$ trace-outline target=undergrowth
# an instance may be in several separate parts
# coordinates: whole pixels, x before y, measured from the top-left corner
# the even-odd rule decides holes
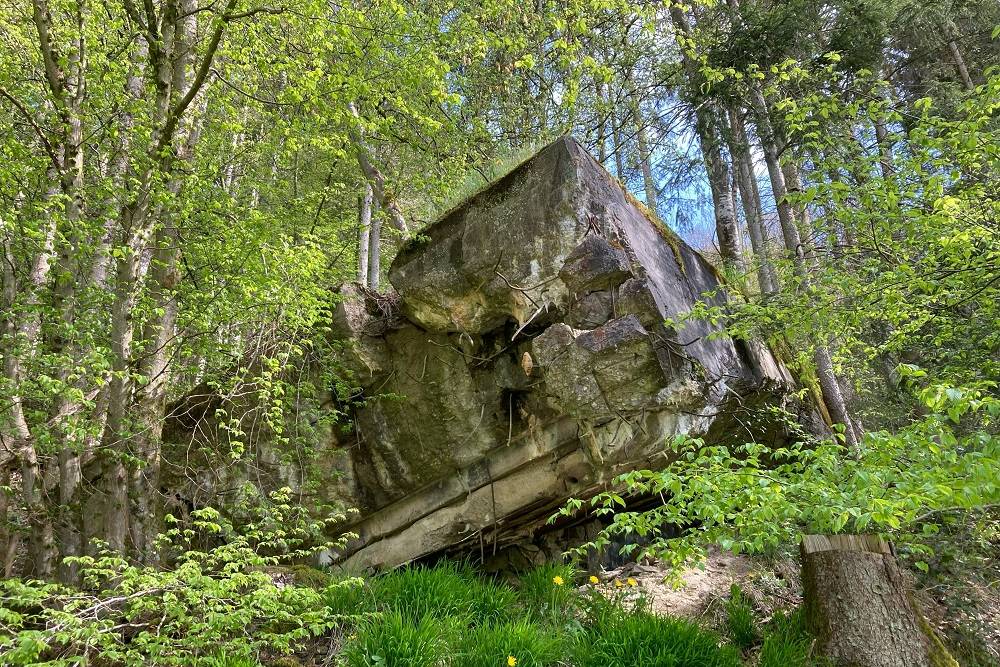
[[[814,667],[809,658],[811,643],[798,614],[787,617],[779,615],[766,624],[755,618],[753,608],[739,587],[734,587],[726,606],[728,614],[724,626],[716,630],[690,620],[656,615],[640,590],[626,584],[612,593],[598,590],[589,576],[563,564],[547,564],[522,574],[510,584],[483,577],[467,566],[448,563],[430,567],[409,567],[371,578],[360,590],[341,586],[329,600],[341,614],[348,602],[355,602],[359,613],[372,614],[366,620],[352,624],[340,658],[347,667],[418,667],[422,666],[475,667],[733,667],[752,664],[767,667]]]
[[[364,579],[255,559],[242,551],[237,559],[213,561],[192,551],[191,562],[214,563],[214,568],[188,572],[171,580],[212,593],[181,600],[182,586],[169,589],[164,600],[156,587],[164,575],[145,571],[142,577],[122,566],[107,570],[104,585],[143,584],[150,593],[141,606],[112,608],[110,591],[83,599],[80,592],[47,588],[44,594],[0,607],[0,664],[9,665],[190,665],[194,667],[302,667],[319,664],[341,667],[691,667],[814,667],[809,658],[811,642],[797,613],[762,622],[741,590],[734,586],[720,628],[708,628],[701,622],[655,614],[638,584],[631,579],[598,589],[596,578],[566,565],[548,563],[508,581],[483,576],[466,564],[444,563],[432,567],[410,566]],[[78,598],[114,613],[71,624],[67,613]],[[28,582],[7,582],[6,595],[33,590]],[[148,632],[115,634],[125,619]],[[22,631],[5,637],[5,632],[18,625]],[[45,611],[46,604],[61,604],[62,608]],[[227,569],[235,579],[224,584]]]

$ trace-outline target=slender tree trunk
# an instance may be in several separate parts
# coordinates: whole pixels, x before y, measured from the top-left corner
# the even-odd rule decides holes
[[[178,147],[171,165],[172,174],[167,184],[165,202],[158,206],[154,218],[156,229],[148,277],[148,291],[154,308],[142,331],[143,355],[139,364],[140,376],[148,380],[135,394],[136,415],[140,430],[130,441],[131,455],[141,464],[130,467],[129,484],[130,535],[135,554],[144,562],[155,563],[158,559],[154,544],[160,528],[160,512],[159,491],[161,439],[166,405],[172,343],[175,337],[178,306],[177,288],[181,280],[180,268],[181,246],[179,228],[183,220],[178,204],[184,181],[176,172],[178,167],[190,164],[200,139],[207,102],[207,97],[199,96],[194,102],[195,108],[179,126],[177,134]],[[193,0],[179,0],[174,40],[177,55],[174,59],[171,87],[177,97],[188,90],[190,83],[191,53],[195,42],[196,30]]]
[[[795,203],[790,206],[797,223],[805,257],[811,267],[818,268],[818,261],[815,244],[813,240],[814,229],[812,223],[812,217],[807,205],[803,203]],[[803,190],[798,168],[792,161],[787,160],[780,166],[784,178],[788,194],[801,194]]]
[[[838,665],[858,667],[958,667],[917,607],[904,572],[900,569],[890,544],[874,536],[842,535],[805,535],[801,543],[802,575],[806,620],[816,640],[817,653]]]
[[[9,579],[13,574],[19,543],[19,537],[16,530],[12,529],[14,525],[10,513],[10,495],[5,492],[0,492],[0,570],[4,579]],[[9,466],[9,461],[5,461],[0,468],[0,486],[9,487],[11,480],[11,470]],[[0,442],[6,447],[5,437],[0,432]]]
[[[156,217],[150,209],[156,194],[163,194],[163,184],[172,182],[178,152],[177,137],[189,118],[189,110],[207,79],[237,0],[229,0],[220,8],[204,41],[205,47],[188,85],[182,91],[174,86],[184,79],[193,48],[185,45],[193,12],[182,10],[178,1],[171,0],[164,5],[158,21],[162,34],[147,35],[149,79],[154,81],[156,89],[150,147],[145,157],[149,164],[136,179],[134,194],[121,208],[119,225],[124,250],[116,262],[116,276],[110,335],[112,371],[107,394],[107,414],[96,457],[84,475],[89,495],[83,505],[85,535],[102,536],[112,549],[124,552],[130,529],[129,495],[130,477],[124,454],[129,452],[129,441],[134,435],[126,418],[133,406],[133,340],[136,334],[132,315],[150,259],[146,250],[155,231]],[[192,0],[184,0],[187,8]]]
[[[658,208],[658,201],[657,188],[653,173],[651,161],[651,153],[648,143],[647,129],[639,102],[638,93],[630,72],[626,72],[625,77],[630,97],[629,106],[631,116],[636,129],[636,135],[640,169],[643,179],[645,202],[648,208],[655,213]]]
[[[4,435],[5,455],[15,455],[20,465],[21,491],[27,514],[29,555],[35,577],[44,578],[51,576],[56,556],[52,518],[44,501],[44,485],[42,468],[19,390],[22,384],[24,371],[22,362],[33,357],[38,347],[40,330],[40,293],[48,281],[54,255],[56,227],[56,216],[50,212],[46,215],[47,223],[39,252],[34,257],[27,280],[20,289],[15,272],[15,258],[8,240],[3,241],[3,310],[0,317],[4,377],[16,393],[6,397],[9,434]],[[16,312],[18,305],[27,308],[28,315],[15,320],[10,314]],[[58,193],[58,185],[52,185],[45,196],[50,203]],[[54,167],[49,170],[49,181],[54,184],[59,180]]]
[[[627,186],[627,178],[625,164],[624,143],[623,139],[620,119],[617,112],[618,110],[613,100],[610,108],[612,132],[614,158],[615,162],[616,176],[623,185]]]
[[[712,194],[719,248],[723,264],[737,274],[742,274],[743,268],[740,253],[740,233],[731,183],[730,166],[721,149],[722,137],[719,113],[716,104],[711,100],[695,101],[696,124]],[[689,87],[693,92],[701,89],[702,77],[698,64],[685,50],[682,57]],[[681,35],[690,36],[692,31],[684,11],[674,4],[669,11],[675,28]]]
[[[113,196],[105,205],[103,235],[95,252],[90,272],[90,283],[94,288],[102,290],[106,287],[111,256],[110,249],[116,226],[119,220]],[[131,146],[131,136],[136,122],[132,108],[126,108],[122,113],[118,128],[118,132],[121,138],[117,156],[112,161],[108,175],[114,185],[114,191],[120,191],[131,168],[129,153]],[[144,92],[140,68],[143,61],[148,57],[149,52],[144,35],[139,35],[136,39],[136,45],[132,55],[132,65],[126,79],[125,88],[127,102],[137,104],[141,102]]]
[[[380,250],[381,216],[377,214],[377,205],[373,205],[369,243],[368,287],[372,290],[378,291],[379,287],[381,270],[380,265]]]
[[[743,122],[736,108],[729,108],[729,118],[731,131],[730,152],[733,156],[735,174],[753,251],[756,258],[758,280],[762,294],[774,294],[778,288],[778,282],[773,266],[768,257],[768,241],[763,222],[763,208],[749,148],[749,143]]]
[[[880,173],[884,180],[889,181],[894,173],[892,147],[884,120],[876,115],[872,120],[874,130],[880,158],[879,161]]]
[[[975,86],[970,74],[963,55],[959,47],[957,40],[957,29],[953,21],[949,20],[945,26],[945,30],[948,40],[948,47],[957,73],[964,86],[965,90],[970,91],[974,90]]]
[[[394,198],[387,191],[385,178],[379,169],[374,165],[370,152],[360,128],[356,127],[351,130],[352,141],[354,141],[357,158],[363,174],[372,186],[374,197],[378,200],[381,207],[387,214],[394,227],[404,234],[408,234],[409,230],[402,212]],[[357,119],[361,120],[354,102],[348,104],[350,113]]]
[[[597,132],[598,160],[603,166],[607,159],[607,125],[606,118],[609,108],[607,101],[606,83],[595,80],[596,104],[595,104]]]
[[[359,214],[358,272],[358,282],[364,285],[368,282],[370,235],[372,220],[373,191],[371,185],[366,182],[364,194],[358,196]]]
[[[785,247],[792,259],[794,270],[799,282],[799,289],[806,292],[811,288],[806,254],[788,197],[784,175],[779,162],[779,154],[766,103],[759,88],[752,85],[751,90],[757,118],[757,126],[772,186]],[[858,444],[858,438],[845,401],[835,374],[832,358],[825,342],[817,341],[814,350],[813,359],[822,396],[828,412],[833,422],[843,424],[845,428],[844,434],[847,445],[854,450]]]

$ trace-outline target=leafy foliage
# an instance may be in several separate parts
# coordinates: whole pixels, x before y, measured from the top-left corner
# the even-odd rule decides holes
[[[112,664],[191,665],[208,658],[226,663],[251,661],[262,651],[288,653],[306,639],[328,633],[340,619],[326,604],[324,594],[309,587],[282,586],[272,576],[273,569],[321,549],[338,547],[338,543],[314,543],[313,536],[324,526],[308,519],[303,509],[289,505],[287,490],[274,496],[270,505],[257,511],[255,519],[237,527],[212,509],[195,510],[191,528],[172,528],[160,537],[165,552],[175,555],[168,568],[132,565],[115,553],[74,559],[82,575],[82,586],[76,589],[56,584],[8,579],[0,583],[2,622],[0,629],[0,656],[5,665],[82,664],[95,659]],[[221,544],[206,551],[192,545],[207,537]],[[334,588],[350,585],[336,582]]]
[[[681,437],[672,445],[677,460],[664,471],[641,470],[620,475],[616,482],[630,494],[660,494],[666,499],[662,505],[643,512],[623,511],[624,498],[617,492],[604,492],[589,502],[596,514],[611,516],[611,523],[596,540],[575,550],[580,553],[609,544],[612,534],[653,536],[643,551],[679,566],[702,553],[704,544],[714,543],[737,553],[766,551],[795,542],[802,531],[831,533],[874,531],[895,536],[914,556],[928,552],[921,539],[938,531],[940,513],[974,509],[1000,501],[1000,489],[994,472],[1000,464],[1000,438],[989,431],[1000,414],[1000,400],[984,393],[937,386],[920,391],[929,412],[920,420],[896,433],[870,432],[856,454],[835,440],[816,440],[803,433],[801,440],[784,445],[749,443],[727,447]],[[660,528],[676,524],[690,529],[677,537],[657,536]],[[575,512],[582,504],[577,500],[562,510],[563,515]]]

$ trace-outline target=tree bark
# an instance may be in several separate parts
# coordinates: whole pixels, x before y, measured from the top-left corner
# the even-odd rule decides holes
[[[598,151],[598,160],[603,166],[607,159],[607,125],[606,114],[608,109],[606,89],[606,83],[595,79],[595,90],[596,94],[595,105],[596,129],[596,139]]]
[[[974,90],[975,86],[970,74],[963,55],[957,43],[957,30],[955,24],[949,20],[945,27],[948,40],[948,47],[951,54],[956,71],[963,84],[965,90],[970,91]]]
[[[755,253],[759,285],[762,293],[768,295],[776,293],[778,288],[778,280],[767,253],[768,238],[763,223],[763,211],[759,189],[753,167],[748,140],[743,122],[735,108],[729,108],[729,116],[731,132],[730,151],[733,157],[735,175],[753,251]]]
[[[177,1],[167,2],[158,21],[165,31],[163,40],[153,33],[147,34],[146,44],[149,49],[148,70],[156,88],[153,116],[153,131],[147,156],[148,165],[136,179],[138,183],[133,195],[121,206],[118,226],[125,251],[116,259],[115,286],[110,330],[111,378],[107,388],[107,414],[95,459],[84,474],[89,496],[81,503],[85,537],[102,537],[113,550],[125,551],[126,537],[132,533],[129,499],[130,485],[134,493],[136,477],[130,471],[124,453],[128,452],[131,434],[127,418],[133,405],[133,343],[136,333],[132,316],[149,263],[148,246],[155,233],[154,194],[162,191],[159,182],[169,183],[174,179],[177,156],[183,156],[184,148],[177,140],[189,118],[189,108],[206,82],[237,0],[228,0],[215,17],[200,62],[195,65],[189,59],[193,51],[184,46],[191,12],[181,12]],[[146,444],[157,449],[148,453],[148,457],[158,456],[158,443],[148,438]],[[191,63],[190,83],[183,89],[175,87],[188,81],[185,72]],[[186,49],[180,55],[176,49]]]
[[[730,176],[730,166],[721,149],[721,128],[718,108],[712,99],[704,100],[691,100],[695,106],[696,125],[712,195],[720,254],[724,265],[738,275],[744,271],[740,254],[740,234]],[[701,89],[702,77],[698,65],[685,50],[682,59],[690,90]],[[688,37],[692,31],[683,10],[675,5],[670,7],[670,15],[676,31]]]
[[[803,250],[806,260],[810,267],[818,268],[818,260],[813,236],[814,232],[811,213],[807,205],[803,203],[795,203],[790,206],[798,227]],[[786,160],[781,165],[781,169],[784,179],[787,193],[793,195],[802,193],[803,189],[797,165],[792,160]]]
[[[776,203],[779,221],[786,250],[791,257],[796,276],[799,280],[799,289],[807,293],[810,287],[809,269],[805,249],[788,196],[785,178],[779,159],[779,152],[765,99],[758,86],[751,84],[751,92],[757,118],[757,127]],[[818,381],[824,402],[834,423],[842,423],[845,427],[845,442],[852,450],[857,448],[859,435],[851,419],[833,367],[832,358],[826,342],[817,341],[813,355]]]
[[[646,207],[655,213],[658,206],[658,198],[656,185],[652,170],[651,156],[645,122],[639,103],[637,90],[631,76],[631,72],[626,72],[625,77],[630,97],[629,106],[633,121],[635,125],[640,168],[643,180]]]
[[[915,603],[904,573],[900,568],[890,545],[876,536],[857,535],[804,535],[801,543],[802,575],[806,621],[816,640],[816,651],[837,665],[856,667],[941,667],[958,665],[937,638]]]
[[[364,195],[358,197],[359,209],[359,231],[358,254],[358,282],[364,285],[368,283],[370,236],[372,217],[373,191],[370,184],[366,183]]]
[[[377,215],[377,207],[373,204],[369,237],[369,252],[368,275],[367,286],[372,290],[376,291],[379,289],[380,277],[380,248],[381,216]]]
[[[616,176],[621,183],[627,187],[627,180],[625,164],[624,145],[621,128],[621,124],[614,101],[610,101],[611,108],[610,113],[611,119],[613,146],[613,150],[615,162]]]
[[[360,128],[351,129],[351,135],[354,142],[359,165],[365,177],[371,185],[374,195],[396,229],[404,234],[408,234],[409,230],[402,212],[394,198],[389,194],[386,188],[386,181],[380,170],[374,165],[370,152]],[[354,102],[348,105],[350,113],[357,119],[361,120]]]

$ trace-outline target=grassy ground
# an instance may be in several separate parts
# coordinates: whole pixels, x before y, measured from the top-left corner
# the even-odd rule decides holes
[[[599,593],[595,578],[562,565],[548,565],[527,573],[511,584],[486,578],[461,565],[444,564],[431,568],[404,568],[360,582],[322,580],[314,574],[307,577],[310,585],[322,587],[330,608],[346,616],[339,634],[307,655],[264,662],[271,665],[339,665],[347,667],[735,667],[747,665],[791,667],[809,665],[810,642],[797,615],[776,617],[763,627],[754,616],[751,605],[735,586],[727,606],[724,627],[714,630],[690,620],[653,614],[631,579],[612,587],[621,594]],[[257,667],[258,661],[220,655],[211,667]]]

